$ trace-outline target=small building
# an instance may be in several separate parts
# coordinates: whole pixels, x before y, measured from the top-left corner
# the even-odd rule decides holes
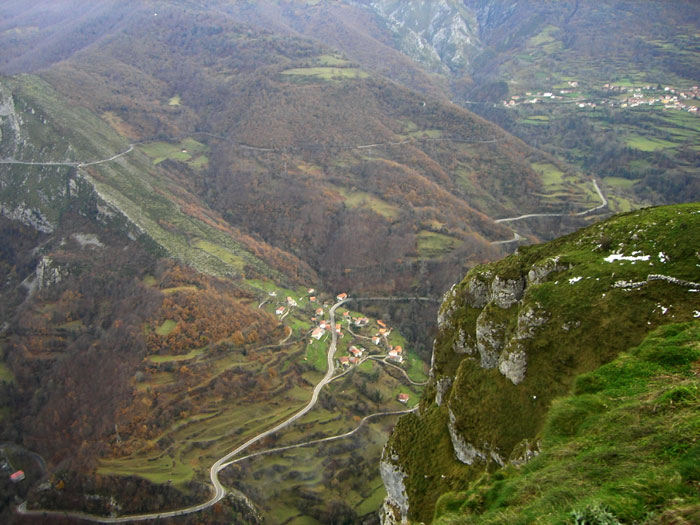
[[[388,358],[399,363],[403,363],[403,357],[394,350],[390,350],[388,354]]]
[[[291,306],[295,307],[297,306],[297,302],[291,297],[287,297],[286,300],[290,307]]]
[[[311,288],[309,288],[307,292],[308,295],[312,295],[316,293],[315,289]]]
[[[350,364],[355,365],[359,363],[360,361],[360,359],[358,357],[352,356],[348,358],[350,359],[349,360]]]
[[[377,320],[377,324],[381,327],[385,329],[386,329],[387,325],[382,321],[381,320]]]
[[[407,404],[409,400],[409,395],[405,393],[399,393],[397,399],[398,401],[404,404]]]
[[[316,302],[316,297],[314,296],[310,296],[309,301],[313,303]]]
[[[349,353],[358,358],[362,356],[363,352],[358,348],[354,346],[351,346],[349,349]]]
[[[277,295],[276,291],[270,291],[268,294],[268,296],[272,297],[276,297]]]
[[[378,336],[376,336],[372,338],[372,343],[376,345],[379,345],[381,341],[381,338]]]
[[[343,316],[344,318],[348,318],[350,317],[350,313],[349,311],[345,311],[344,313],[343,311]]]
[[[362,318],[358,318],[355,322],[355,325],[358,327],[366,326],[369,322],[369,319],[366,317],[360,317]]]
[[[16,483],[25,479],[25,473],[21,470],[19,470],[10,475],[10,480],[15,483]]]
[[[328,323],[324,320],[323,320],[319,322],[319,327],[324,330],[328,327]]]
[[[336,296],[336,297],[338,301],[341,301],[347,299],[348,296],[347,293],[341,293]]]
[[[325,330],[324,329],[320,327],[316,327],[312,332],[311,337],[317,340],[320,340],[323,335],[325,334]]]
[[[342,366],[349,366],[350,364],[350,358],[347,356],[343,356],[339,358],[339,361]]]
[[[394,350],[398,355],[402,355],[403,350],[401,346],[399,345],[397,345],[392,348],[393,352]]]
[[[320,307],[316,309],[316,315],[323,315],[324,311],[323,308]]]
[[[285,307],[283,306],[279,306],[275,311],[276,315],[281,316],[285,311]]]

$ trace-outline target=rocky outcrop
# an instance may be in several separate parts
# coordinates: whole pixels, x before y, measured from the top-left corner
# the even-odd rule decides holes
[[[448,428],[454,451],[456,458],[461,462],[468,465],[472,465],[477,461],[486,461],[487,455],[483,452],[479,450],[471,444],[466,442],[465,438],[460,434],[456,428],[456,419],[452,411],[449,409],[449,419]]]
[[[539,455],[541,444],[539,441],[525,439],[516,446],[510,456],[508,463],[516,467],[521,467]]]
[[[497,367],[499,356],[505,345],[505,331],[507,326],[507,322],[496,319],[492,317],[488,309],[484,309],[477,319],[476,326],[476,334],[477,348],[480,355],[482,368],[488,369]]]
[[[503,279],[496,275],[491,283],[491,302],[503,309],[509,308],[516,303],[522,298],[525,287],[525,280],[521,278],[519,279]]]
[[[522,346],[518,345],[516,351],[507,351],[499,356],[498,368],[501,374],[508,378],[512,383],[516,385],[522,382],[525,378],[527,367],[527,355]]]
[[[697,320],[697,293],[700,285],[693,270],[700,262],[697,243],[679,241],[698,238],[700,214],[697,203],[669,208],[655,208],[615,217],[556,242],[530,247],[500,262],[476,267],[445,296],[440,327],[435,340],[432,376],[421,403],[421,420],[400,421],[390,441],[400,459],[394,463],[408,475],[405,481],[409,496],[409,519],[427,522],[435,515],[437,500],[432,494],[451,491],[457,501],[461,499],[465,480],[474,480],[497,465],[523,466],[540,453],[538,438],[551,401],[570,390],[576,377],[606,363],[618,352],[637,344],[646,330],[672,319],[670,312],[675,314],[674,322]],[[663,266],[663,275],[656,260],[638,259],[612,268],[599,244],[602,234],[612,236],[614,244],[630,243],[628,231],[644,227]],[[632,244],[629,249],[643,249]]]
[[[446,400],[453,382],[452,378],[448,377],[443,377],[436,381],[436,392],[435,401],[438,406],[442,406],[443,402]]]
[[[491,293],[489,287],[488,279],[492,276],[489,272],[482,274],[478,274],[467,283],[467,295],[466,300],[468,305],[473,308],[483,308],[491,299]]]
[[[546,280],[552,274],[568,270],[571,266],[568,264],[559,263],[559,257],[553,257],[555,258],[548,259],[542,263],[534,265],[529,271],[527,277],[527,282],[528,286],[540,284]]]
[[[54,231],[55,227],[49,220],[45,218],[41,212],[37,209],[30,208],[25,205],[21,205],[13,207],[0,204],[0,215],[12,220],[16,220],[27,226],[31,227],[42,233],[51,233]]]
[[[1,151],[6,155],[14,153],[20,142],[21,133],[20,126],[20,119],[16,112],[13,96],[0,83],[0,143],[2,147]]]
[[[384,507],[382,513],[382,523],[386,524],[401,523],[406,523],[407,519],[409,504],[404,481],[408,475],[395,463],[399,460],[398,456],[385,449],[380,465],[380,474],[387,492],[387,496],[384,502]]]
[[[508,329],[513,314],[506,311],[522,301],[529,283],[534,283],[562,267],[555,258],[542,266],[533,268],[528,278],[503,278],[490,272],[476,272],[469,277],[461,290],[453,289],[446,295],[442,310],[441,329],[445,332],[452,330],[452,351],[456,354],[471,356],[478,352],[481,366],[486,369],[496,368],[516,385],[525,379],[527,365],[527,353],[523,341],[534,337],[537,328],[545,324],[551,316],[538,304],[528,305],[517,310],[517,322],[515,331]],[[450,322],[460,300],[470,308],[481,309],[473,324],[457,325]]]
[[[458,354],[472,355],[477,351],[474,339],[464,329],[460,329],[458,333],[458,337],[456,337],[453,346],[453,351]]]
[[[528,305],[521,309],[518,314],[516,338],[520,340],[533,338],[535,335],[535,329],[545,324],[550,317],[549,313],[544,310],[540,304],[536,303],[533,305]]]
[[[441,72],[463,72],[468,70],[474,56],[480,52],[483,47],[478,35],[476,13],[459,2],[451,0],[439,0],[428,2],[407,2],[396,0],[372,0],[366,3],[385,21],[387,27],[397,38],[401,51],[432,69]]]
[[[43,256],[39,262],[35,270],[36,278],[35,282],[38,289],[41,290],[54,286],[60,282],[68,273],[65,268],[58,265],[49,256]]]
[[[454,309],[453,305],[455,297],[455,285],[453,285],[443,296],[442,302],[438,312],[437,321],[438,328],[441,329],[448,325],[451,320]]]

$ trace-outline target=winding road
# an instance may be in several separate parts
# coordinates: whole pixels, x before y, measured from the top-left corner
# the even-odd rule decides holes
[[[316,386],[308,403],[301,409],[285,420],[273,427],[256,435],[215,462],[209,470],[211,483],[214,489],[214,494],[209,500],[201,504],[172,511],[115,517],[106,517],[77,512],[68,512],[44,510],[26,510],[26,502],[17,507],[17,512],[21,514],[39,516],[66,517],[101,523],[120,523],[142,521],[179,516],[195,513],[206,509],[214,505],[226,496],[226,491],[218,477],[220,471],[234,462],[230,460],[254,444],[271,435],[289,426],[309,412],[317,403],[320,392],[327,384],[333,380],[334,366],[333,360],[337,343],[337,331],[331,330],[332,337],[327,356],[327,371],[324,377]],[[347,299],[335,303],[330,310],[330,320],[331,326],[335,326],[335,310],[347,301]],[[371,416],[367,416],[363,421],[367,420]],[[324,440],[331,440],[331,438],[324,438]],[[351,435],[354,431],[346,434]],[[312,443],[308,442],[302,446]]]
[[[53,511],[44,509],[28,510],[24,502],[16,508],[18,513],[26,515],[48,517],[65,517],[101,523],[122,523],[142,521],[179,516],[195,513],[211,507],[224,498],[226,494],[226,490],[219,480],[219,473],[228,466],[239,461],[256,456],[343,438],[354,434],[371,418],[386,415],[396,415],[408,413],[416,409],[395,412],[377,413],[365,417],[355,429],[344,434],[265,451],[257,452],[235,460],[233,458],[260,441],[291,425],[313,409],[317,402],[322,389],[333,380],[334,366],[333,360],[337,344],[337,332],[331,329],[332,338],[327,355],[327,371],[322,380],[315,386],[311,398],[305,406],[283,421],[273,427],[258,434],[217,460],[209,469],[210,479],[214,490],[211,498],[204,503],[172,511],[115,517],[106,517],[77,512]],[[0,159],[0,164],[7,165],[56,166],[64,166],[80,168],[111,162],[132,152],[136,144],[130,144],[126,150],[104,159],[88,162],[28,162],[11,159]],[[412,301],[441,302],[436,299],[428,297],[366,297],[362,298],[349,298],[335,303],[330,310],[330,325],[335,326],[335,309],[349,301],[392,301],[397,302]],[[563,216],[568,215],[581,216],[605,207],[608,203],[594,178],[593,183],[602,201],[602,205],[574,214],[530,214],[517,217],[498,219],[493,222],[499,223],[515,221],[533,217]],[[445,138],[432,139],[427,138],[415,140],[436,141],[448,141],[464,143],[490,143],[504,140],[504,138],[476,141]],[[348,149],[364,149],[384,146],[406,144],[412,140],[408,139],[397,143],[372,144],[361,146],[354,146]],[[242,148],[263,152],[289,151],[255,147],[239,144]],[[496,244],[518,241],[520,237],[515,232],[515,239],[507,241],[497,241]],[[410,383],[417,384],[401,369]],[[385,361],[381,361],[386,365],[395,366]]]
[[[80,168],[114,161],[119,158],[132,152],[136,144],[132,142],[126,150],[107,158],[89,162],[34,162],[20,161],[12,158],[4,159],[0,159],[0,164],[9,165],[45,166],[56,166],[75,167]]]
[[[507,244],[520,241],[526,239],[514,231],[514,238],[512,239],[500,241],[494,241],[489,244],[494,245],[498,245]]]
[[[595,189],[602,202],[600,205],[577,213],[538,213],[522,215],[517,217],[512,217],[493,220],[496,223],[511,222],[530,218],[543,217],[553,217],[576,216],[583,216],[608,206],[608,201],[601,191],[596,179],[594,177],[593,184]],[[513,240],[508,241],[499,241],[496,243],[513,242]]]

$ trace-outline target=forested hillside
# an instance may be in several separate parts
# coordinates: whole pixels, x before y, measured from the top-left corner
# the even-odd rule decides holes
[[[130,140],[177,143],[190,136],[206,145],[207,155],[199,164],[177,162],[177,155],[154,153],[154,162],[182,176],[224,219],[295,255],[310,264],[329,284],[356,289],[410,290],[421,260],[433,260],[432,292],[443,288],[468,261],[483,261],[497,253],[489,243],[513,239],[512,229],[494,223],[494,219],[530,212],[569,212],[594,207],[597,198],[585,178],[457,106],[417,94],[388,81],[319,43],[244,25],[217,11],[157,4],[132,10],[125,28],[80,49],[69,58],[41,72],[41,76],[72,101],[90,107]],[[565,178],[556,188],[543,177],[538,166],[548,166]],[[549,234],[535,224],[520,231],[536,236]]]
[[[626,211],[641,204],[692,201],[700,196],[698,165],[698,80],[700,76],[700,43],[697,32],[700,16],[697,2],[677,1],[671,10],[666,2],[638,2],[625,0],[540,2],[530,1],[444,0],[430,3],[371,0],[361,2],[377,15],[395,46],[450,83],[453,100],[495,122],[533,146],[553,154],[565,162],[603,178],[614,211]]]
[[[646,205],[697,199],[699,174],[698,7],[692,2],[577,1],[442,0],[438,1],[8,0],[0,4],[0,377],[0,521],[35,522],[67,512],[158,518],[197,523],[374,523],[386,493],[377,465],[394,422],[405,413],[382,461],[390,515],[453,521],[496,510],[489,498],[509,499],[523,484],[513,472],[505,495],[495,477],[470,486],[477,470],[539,451],[533,440],[568,446],[553,438],[549,402],[570,392],[578,374],[594,370],[636,344],[669,313],[677,323],[695,317],[692,292],[677,295],[675,286],[698,283],[694,247],[697,211],[691,206],[657,209],[595,225],[597,220]],[[465,273],[469,277],[450,293],[434,326],[439,297]],[[589,228],[546,246],[527,247],[585,227]],[[517,250],[517,255],[489,267],[480,266]],[[10,482],[9,472],[21,469],[26,478]],[[692,449],[672,452],[681,463]]]

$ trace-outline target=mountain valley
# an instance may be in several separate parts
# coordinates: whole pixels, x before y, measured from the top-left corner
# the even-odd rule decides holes
[[[466,523],[564,522],[590,513],[627,523],[693,523],[698,511],[697,443],[698,204],[679,204],[700,200],[698,93],[700,9],[689,1],[665,11],[655,0],[633,9],[634,2],[381,1],[75,0],[9,1],[0,6],[0,382],[0,518],[11,523],[152,520],[174,523],[372,523],[415,522]],[[573,470],[588,481],[563,494],[557,491]],[[639,476],[611,475],[611,464],[633,469],[638,457]],[[635,427],[623,436],[612,421],[635,417]],[[670,480],[652,502],[653,477]]]

